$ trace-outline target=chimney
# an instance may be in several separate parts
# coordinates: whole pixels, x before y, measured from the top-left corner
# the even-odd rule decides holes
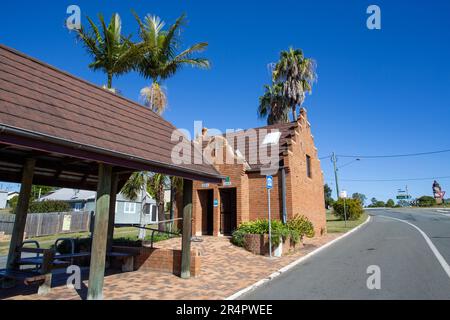
[[[202,137],[206,137],[208,129],[205,127],[203,128],[202,129]]]
[[[307,120],[307,112],[306,108],[302,108],[304,107],[300,108],[300,112],[298,118],[299,121],[301,119],[299,118],[304,118],[306,122]]]

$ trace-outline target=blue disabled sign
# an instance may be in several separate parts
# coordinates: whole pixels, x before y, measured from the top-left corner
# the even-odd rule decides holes
[[[272,189],[273,185],[273,177],[269,175],[267,176],[266,177],[266,188],[268,189]]]

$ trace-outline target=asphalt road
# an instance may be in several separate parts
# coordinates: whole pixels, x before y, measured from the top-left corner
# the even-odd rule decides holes
[[[450,299],[450,270],[450,213],[440,213],[433,209],[422,210],[414,209],[368,210],[373,220],[354,233],[325,249],[269,282],[240,297],[240,299],[261,299],[265,300],[288,299]],[[380,271],[380,289],[368,289],[367,280],[371,275],[367,273],[367,267],[377,265]],[[408,224],[405,221],[417,227],[429,238],[430,245],[419,230]],[[402,219],[401,222],[390,218]]]

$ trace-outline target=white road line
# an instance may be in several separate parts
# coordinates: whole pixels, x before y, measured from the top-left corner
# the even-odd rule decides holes
[[[391,219],[402,222],[411,226],[417,230],[423,237],[426,241],[431,250],[446,273],[449,278],[450,278],[450,267],[446,261],[432,242],[425,232],[423,232],[420,228],[413,224],[407,221],[400,219],[382,215],[379,215],[379,217],[384,217],[390,219]]]
[[[266,277],[226,298],[224,300],[234,300],[246,293],[251,291],[261,286],[267,282],[272,280],[277,277],[301,263],[337,242],[342,239],[347,237],[355,232],[371,221],[371,216],[368,216],[366,221],[354,228],[333,240],[325,244],[313,251],[282,268]]]

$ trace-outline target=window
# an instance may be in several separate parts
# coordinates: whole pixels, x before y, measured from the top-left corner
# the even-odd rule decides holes
[[[83,208],[83,204],[79,202],[78,202],[74,204],[74,211],[81,211]]]
[[[132,214],[136,213],[136,203],[134,202],[125,202],[124,205],[124,213]]]
[[[307,176],[308,178],[312,178],[311,161],[311,157],[308,155],[306,155],[306,166]]]

